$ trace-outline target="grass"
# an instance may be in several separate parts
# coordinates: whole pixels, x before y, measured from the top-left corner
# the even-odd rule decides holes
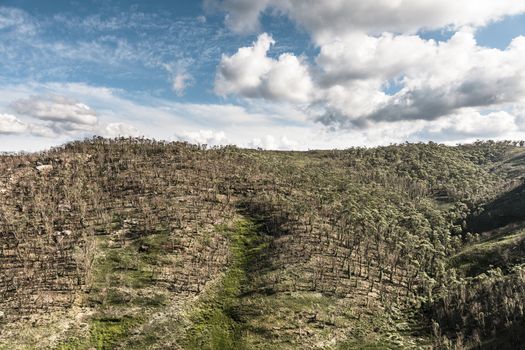
[[[101,350],[112,349],[124,339],[132,328],[135,325],[141,321],[130,317],[124,317],[122,318],[102,318],[93,320],[91,330],[91,344],[96,346],[96,350]]]
[[[405,348],[397,344],[386,342],[379,342],[363,343],[362,341],[350,340],[352,341],[347,341],[339,344],[336,349],[339,350],[401,350]]]
[[[229,239],[231,254],[231,262],[219,282],[200,296],[196,305],[192,305],[186,318],[178,315],[184,307],[178,307],[178,301],[170,299],[171,293],[167,290],[155,287],[155,270],[160,266],[168,266],[175,263],[172,254],[166,249],[175,238],[166,232],[139,237],[125,244],[115,244],[107,237],[97,237],[99,253],[95,260],[92,287],[88,297],[90,303],[97,311],[89,322],[89,335],[82,337],[69,339],[67,343],[61,344],[57,349],[92,349],[103,350],[116,348],[137,349],[146,349],[166,343],[167,348],[182,344],[188,349],[242,349],[242,326],[239,321],[237,307],[240,294],[247,279],[246,270],[250,260],[261,248],[257,234],[257,226],[248,220],[240,219],[230,226],[219,226],[215,229]],[[189,326],[184,330],[184,324]]]
[[[252,295],[248,298],[242,298],[242,313],[245,318],[245,346],[250,349],[330,349],[334,350],[351,349],[416,349],[416,340],[406,326],[401,329],[397,325],[408,321],[403,318],[396,320],[390,319],[383,310],[375,306],[370,305],[370,309],[365,310],[359,306],[356,298],[341,298],[314,292],[296,292],[292,293],[279,293],[272,295]]]
[[[56,349],[61,350],[72,350],[87,349],[108,350],[113,349],[123,341],[127,336],[132,328],[141,322],[140,318],[128,317],[115,318],[109,317],[99,317],[91,320],[89,336],[81,339],[70,339],[67,343],[59,345]]]
[[[246,219],[238,219],[231,228],[224,226],[218,228],[230,240],[231,262],[228,269],[218,283],[203,294],[190,318],[193,324],[188,332],[188,338],[186,344],[188,349],[219,349],[223,350],[247,348],[243,340],[244,326],[241,321],[239,298],[247,281],[247,269],[250,262],[260,250],[263,245],[261,238],[257,233],[257,225]]]
[[[140,328],[149,318],[152,314],[169,303],[169,299],[163,289],[154,290],[154,272],[156,267],[169,263],[169,258],[163,252],[163,247],[171,236],[164,232],[139,238],[122,245],[110,244],[110,237],[97,237],[98,254],[95,259],[91,284],[91,289],[87,297],[89,304],[97,310],[89,321],[89,334],[76,338],[72,338],[57,347],[61,350],[86,349],[108,350],[120,346],[128,341],[132,330]],[[147,249],[138,249],[144,245]],[[140,343],[136,348],[143,348]]]
[[[451,265],[457,268],[467,276],[475,276],[488,270],[494,267],[499,267],[505,269],[520,263],[525,262],[525,230],[521,230],[517,232],[503,233],[474,244],[468,247],[451,259]]]
[[[231,349],[294,349],[298,348],[357,349],[393,349],[410,348],[411,343],[379,309],[369,312],[358,308],[356,300],[338,298],[313,292],[264,294],[254,293],[251,289],[253,265],[263,256],[269,241],[261,233],[257,224],[246,218],[238,218],[232,224],[217,226],[215,230],[229,240],[230,258],[228,266],[219,279],[209,285],[195,301],[188,303],[187,312],[178,317],[181,308],[175,311],[170,295],[163,291],[154,289],[153,269],[156,264],[166,264],[170,259],[164,248],[171,236],[163,233],[140,237],[125,246],[108,244],[108,238],[98,237],[100,253],[95,261],[92,290],[89,297],[97,311],[89,321],[89,332],[82,337],[72,338],[56,348],[61,350],[90,349],[104,350],[118,348],[134,349],[169,348],[180,346],[184,349],[226,350]],[[145,251],[138,249],[144,245],[148,247]],[[315,314],[315,320],[311,322],[310,317]]]
[[[232,227],[222,227],[217,228],[230,240],[231,262],[220,280],[202,295],[190,315],[191,325],[188,330],[184,348],[213,350],[218,349],[285,349],[308,348],[345,349],[402,349],[415,348],[413,338],[409,334],[396,328],[396,322],[390,319],[378,308],[371,312],[366,312],[355,305],[356,300],[331,296],[313,292],[279,293],[268,295],[251,291],[250,265],[254,264],[268,246],[268,241],[258,232],[259,226],[248,219],[238,219]]]

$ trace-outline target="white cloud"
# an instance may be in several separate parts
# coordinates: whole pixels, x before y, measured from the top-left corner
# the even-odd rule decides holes
[[[420,0],[376,0],[372,1],[352,0],[326,0],[322,1],[314,0],[265,0],[261,1],[243,0],[207,0],[208,7],[223,10],[226,14],[226,24],[235,31],[243,33],[249,30],[258,30],[260,14],[269,9],[285,14],[301,26],[309,31],[317,43],[326,43],[337,37],[342,37],[355,32],[362,32],[372,34],[379,34],[383,32],[404,33],[414,33],[422,29],[438,29],[446,27],[457,28],[465,26],[482,26],[492,21],[498,20],[505,16],[519,14],[525,12],[525,2],[513,0],[444,0],[440,1]]]
[[[265,10],[268,6],[274,2],[274,0],[259,0],[255,1],[247,0],[204,0],[204,7],[209,11],[215,11],[219,10],[224,11],[227,13],[225,21],[228,26],[237,32],[243,33],[248,32],[252,32],[260,28],[259,19],[261,12]]]
[[[437,44],[433,41],[426,41],[415,35],[394,35],[390,33],[384,33],[379,36],[370,36],[363,33],[356,33],[344,39],[334,40],[320,47],[320,52],[315,62],[323,72],[323,83],[330,85],[339,83],[343,84],[350,80],[360,80],[376,78],[383,79],[390,79],[418,67],[428,64],[428,60],[435,53]]]
[[[262,85],[262,77],[270,71],[272,66],[272,59],[268,58],[266,54],[270,48],[275,42],[272,37],[265,33],[260,35],[257,41],[250,47],[244,47],[239,49],[236,54],[229,56],[223,55],[219,66],[215,86],[216,92],[222,95],[233,93],[239,93],[256,96],[258,88]]]
[[[260,13],[287,16],[308,32],[320,51],[312,65],[292,54],[285,54],[276,59],[269,57],[268,52],[275,42],[270,35],[263,33],[252,46],[240,48],[233,56],[223,56],[217,70],[215,90],[219,95],[237,95],[251,99],[258,98],[276,102],[282,101],[305,104],[313,118],[332,129],[355,129],[364,132],[384,124],[401,124],[405,121],[423,121],[417,125],[449,132],[452,138],[474,134],[496,136],[516,130],[517,125],[506,111],[525,110],[525,37],[516,37],[506,50],[500,50],[479,46],[475,39],[475,29],[508,16],[525,13],[525,2],[510,0],[448,0],[440,1],[400,0],[359,1],[273,0],[254,2],[247,0],[209,1],[207,5],[227,13],[226,24],[235,31],[258,30]],[[421,30],[454,30],[450,39],[445,41],[425,40],[419,34]],[[384,89],[394,83],[399,90],[388,96]],[[456,129],[446,123],[457,123]],[[485,126],[492,131],[478,129]],[[421,133],[425,130],[412,130]]]
[[[488,113],[483,115],[475,111],[470,110],[460,114],[456,114],[446,118],[437,121],[427,129],[428,132],[436,134],[446,135],[448,139],[458,138],[463,139],[467,137],[484,138],[495,137],[520,130],[516,122],[516,117],[504,111]]]
[[[343,36],[358,31],[373,34],[379,34],[383,32],[404,33],[414,33],[422,29],[433,30],[447,27],[458,28],[465,26],[483,26],[492,21],[498,20],[507,15],[519,14],[525,12],[525,3],[513,0],[461,0],[424,1],[418,0],[382,0],[366,1],[354,0],[346,1],[332,0],[322,2],[313,0],[291,0],[284,6],[290,17],[309,30],[318,43],[327,43],[335,36]]]
[[[454,113],[463,108],[509,108],[513,105],[522,103],[525,93],[525,62],[522,58],[525,51],[525,38],[516,38],[506,50],[489,49],[477,46],[472,33],[459,32],[447,42],[436,44],[432,42],[425,42],[428,47],[427,53],[420,61],[400,71],[404,73],[403,82],[403,89],[395,95],[388,98],[383,104],[379,104],[374,112],[363,117],[375,120],[434,119]]]
[[[190,59],[182,59],[172,64],[165,64],[162,66],[166,69],[170,76],[172,88],[173,92],[179,97],[184,95],[186,89],[194,84],[195,81],[193,76],[188,73],[188,68],[194,61]]]
[[[0,135],[29,135],[45,137],[53,137],[54,133],[51,129],[43,125],[35,124],[26,122],[21,120],[15,116],[10,114],[4,114],[0,113]]]
[[[221,95],[235,94],[248,98],[259,98],[276,102],[290,102],[309,105],[309,110],[316,120],[332,128],[367,128],[378,122],[391,122],[407,120],[433,120],[459,114],[468,116],[461,109],[477,109],[478,114],[482,109],[491,108],[509,110],[525,104],[525,37],[516,37],[505,51],[478,46],[471,28],[462,28],[447,41],[425,40],[415,35],[395,35],[387,32],[375,37],[360,32],[322,45],[314,67],[308,67],[307,63],[291,54],[283,54],[277,60],[267,56],[274,41],[267,33],[261,34],[256,42],[250,47],[242,47],[233,56],[223,56],[218,68],[215,89]],[[385,87],[393,82],[399,85],[400,91],[390,96],[384,92]]]
[[[174,92],[175,92],[177,96],[182,96],[184,93],[187,87],[191,85],[193,81],[193,77],[187,73],[185,72],[180,72],[182,73],[178,73],[173,77],[172,82],[172,88]]]
[[[262,87],[261,95],[280,100],[302,103],[307,102],[313,94],[313,84],[306,64],[299,58],[290,53],[286,53],[279,56],[278,61],[272,60],[273,65],[271,69],[264,78]]]
[[[24,116],[27,121],[21,120],[17,116],[8,114],[0,114],[0,133],[7,134],[30,135],[41,136],[50,138],[79,137],[94,135],[99,135],[107,137],[128,136],[139,136],[140,132],[136,127],[126,122],[111,122],[101,121],[96,112],[87,105],[76,100],[59,94],[50,95],[34,95],[28,98],[19,98],[9,104],[10,108],[19,115]],[[81,85],[72,84],[66,89],[69,94],[75,89],[100,96],[112,94],[109,89],[90,89]],[[53,85],[47,85],[46,90]]]
[[[181,141],[185,141],[190,143],[204,145],[215,146],[228,144],[228,139],[223,131],[203,130],[197,131],[183,131],[180,135],[176,135],[176,139]]]
[[[259,97],[269,99],[302,103],[309,101],[313,92],[313,86],[307,66],[302,59],[288,53],[281,54],[277,60],[267,56],[268,51],[275,42],[272,37],[263,32],[252,46],[240,48],[234,55],[230,56],[223,55],[217,71],[217,75],[215,83],[215,91],[221,95],[237,94],[251,98]]]
[[[27,124],[23,122],[13,115],[7,114],[0,114],[0,134],[19,134],[27,132],[29,128]]]
[[[136,137],[140,135],[139,130],[135,127],[131,125],[124,123],[110,123],[101,128],[101,135],[108,137]]]
[[[25,34],[32,35],[37,31],[37,26],[33,20],[23,11],[15,8],[0,6],[0,31],[10,31],[15,33],[18,35]]]
[[[390,122],[378,121],[366,128],[337,129],[331,132],[308,120],[300,109],[294,109],[293,105],[281,104],[276,105],[262,100],[253,99],[246,105],[187,104],[162,99],[149,95],[133,96],[125,95],[122,91],[83,84],[47,83],[39,84],[0,86],[0,111],[14,100],[24,99],[24,96],[40,95],[44,93],[65,96],[74,101],[80,101],[96,110],[99,121],[90,131],[82,130],[45,129],[49,122],[34,119],[35,123],[23,116],[13,116],[29,127],[25,132],[20,126],[16,127],[17,134],[1,134],[0,151],[25,149],[37,150],[95,134],[109,137],[142,135],[152,138],[169,140],[174,138],[191,142],[212,145],[234,144],[243,147],[287,150],[328,149],[361,146],[383,145],[396,142],[433,140],[452,143],[470,141],[481,138],[512,139],[525,139],[525,108],[504,112],[487,109],[481,113],[473,109],[465,109],[451,115],[433,120],[405,120]],[[38,129],[48,131],[47,138],[36,137]],[[7,125],[13,129],[11,116]],[[2,128],[8,130],[3,123]]]
[[[56,95],[50,96],[33,96],[29,98],[15,101],[11,105],[14,111],[20,114],[30,116],[34,118],[59,124],[67,124],[73,127],[83,127],[96,125],[98,122],[98,118],[95,112],[87,105],[70,99],[64,96]]]
[[[266,135],[261,138],[258,137],[251,140],[248,144],[248,148],[260,148],[268,150],[289,150],[294,149],[298,146],[297,142],[292,141],[288,137],[284,136],[276,139],[273,135]]]

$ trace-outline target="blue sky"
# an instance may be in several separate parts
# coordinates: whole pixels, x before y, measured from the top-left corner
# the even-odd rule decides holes
[[[78,1],[0,0],[0,151],[36,150],[96,134],[109,137],[128,135],[187,141],[214,145],[233,143],[241,146],[282,149],[340,148],[408,141],[468,142],[478,139],[524,138],[525,116],[524,56],[525,50],[525,7],[509,0],[499,2],[466,0],[465,7],[448,0],[439,5],[422,5],[414,0],[403,0],[398,7],[389,6],[386,0],[371,1],[365,5],[358,1],[338,2],[249,0],[163,1],[116,1],[98,0]]]

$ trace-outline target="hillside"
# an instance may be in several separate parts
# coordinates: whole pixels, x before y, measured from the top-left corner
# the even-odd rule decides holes
[[[37,154],[0,155],[0,349],[464,349],[525,349],[525,267],[525,184],[525,149],[508,142],[486,142],[454,147],[435,144],[407,144],[336,151],[282,152],[238,149],[234,146],[210,149],[183,143],[169,143],[138,139],[109,139],[95,138]]]

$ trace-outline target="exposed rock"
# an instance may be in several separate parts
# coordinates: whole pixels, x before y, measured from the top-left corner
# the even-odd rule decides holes
[[[72,209],[71,205],[67,204],[59,204],[58,207],[59,211],[64,212],[72,211],[70,210]]]
[[[58,236],[69,236],[73,233],[72,232],[71,230],[65,230],[61,231],[57,231],[54,233]]]
[[[147,244],[143,244],[140,246],[138,251],[140,252],[147,253],[149,250],[149,246]]]
[[[40,173],[46,173],[51,171],[52,169],[53,171],[53,166],[49,164],[41,164],[43,165],[38,165],[36,166],[36,170]]]

